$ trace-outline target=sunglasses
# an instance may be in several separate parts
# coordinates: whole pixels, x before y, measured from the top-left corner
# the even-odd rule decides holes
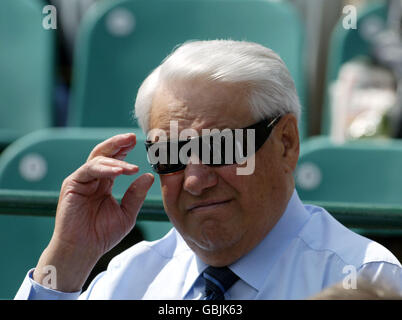
[[[159,174],[169,174],[184,170],[190,159],[192,163],[198,163],[197,160],[209,166],[219,166],[243,163],[246,159],[259,150],[269,137],[274,127],[280,121],[281,115],[273,118],[265,119],[253,125],[240,129],[227,129],[217,132],[213,130],[211,134],[203,135],[182,140],[173,140],[152,142],[148,140],[145,143],[148,161],[152,167],[153,171]]]

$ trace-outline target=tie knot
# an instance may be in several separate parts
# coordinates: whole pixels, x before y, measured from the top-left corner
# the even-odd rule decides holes
[[[204,277],[206,286],[205,289],[206,300],[224,300],[224,293],[240,278],[235,274],[227,267],[214,267],[210,266],[203,272],[202,276]]]

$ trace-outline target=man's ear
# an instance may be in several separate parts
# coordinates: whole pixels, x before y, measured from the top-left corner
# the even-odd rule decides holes
[[[279,143],[282,161],[286,169],[288,169],[292,172],[295,170],[299,156],[300,147],[299,134],[296,115],[292,114],[287,114],[282,116],[280,120],[275,129],[276,142]]]

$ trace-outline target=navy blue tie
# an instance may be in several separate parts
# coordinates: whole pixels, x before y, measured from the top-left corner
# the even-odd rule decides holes
[[[240,278],[235,274],[227,267],[215,267],[209,266],[202,274],[205,280],[205,300],[225,300],[224,293]]]

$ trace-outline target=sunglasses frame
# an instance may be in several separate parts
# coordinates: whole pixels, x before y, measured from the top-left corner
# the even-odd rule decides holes
[[[247,127],[240,129],[245,133],[248,129],[255,130],[255,147],[254,154],[258,151],[267,140],[276,124],[279,122],[282,116],[280,115],[275,117],[264,119]],[[167,175],[176,173],[185,169],[188,163],[181,163],[179,159],[179,163],[173,165],[167,164],[169,166],[174,166],[174,168],[169,170],[162,170],[158,169],[159,164],[152,164],[148,157],[148,162],[149,162],[154,172],[160,175]],[[212,135],[206,135],[190,138],[185,140],[175,141],[171,141],[179,144],[179,149],[190,141],[194,139],[205,139],[205,137],[210,136],[212,137]],[[146,140],[145,145],[147,153],[148,155],[148,151],[151,146],[159,142],[153,142],[149,140]],[[223,163],[224,164],[205,163],[205,165],[211,166],[215,166],[232,165]],[[234,136],[235,129],[230,129]],[[164,143],[168,143],[172,140],[162,142]],[[236,162],[232,163],[235,164]]]

